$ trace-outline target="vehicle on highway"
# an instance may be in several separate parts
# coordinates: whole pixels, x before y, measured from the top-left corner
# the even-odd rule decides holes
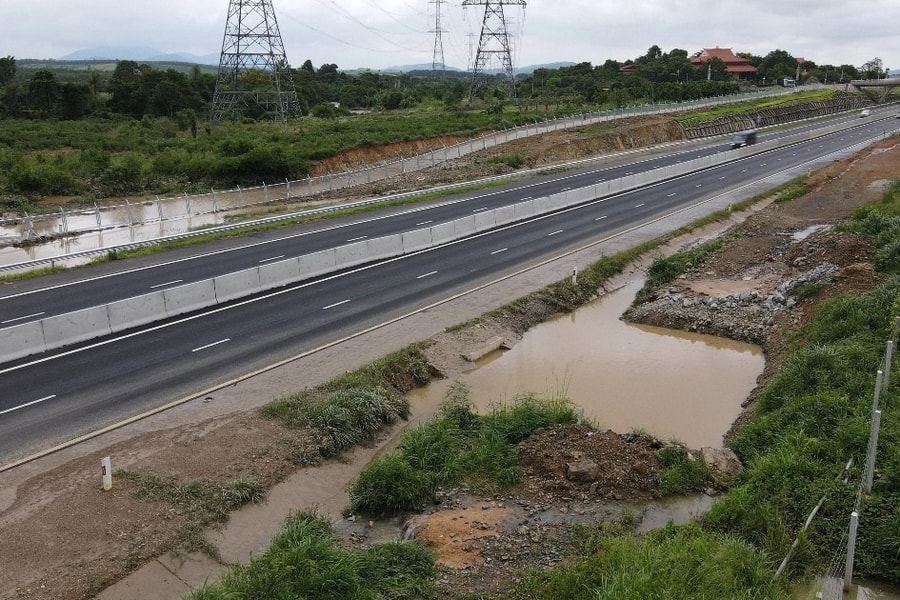
[[[747,130],[735,134],[732,141],[731,148],[735,149],[755,144],[757,140],[757,132],[754,130]]]
[[[867,109],[863,109],[859,114],[860,118],[864,118],[870,116],[870,110]]]

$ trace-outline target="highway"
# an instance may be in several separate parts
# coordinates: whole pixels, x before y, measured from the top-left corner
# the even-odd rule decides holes
[[[414,207],[397,210],[381,209],[363,216],[334,219],[324,223],[291,227],[263,240],[257,235],[238,245],[231,242],[216,243],[217,249],[195,248],[185,252],[161,253],[142,267],[130,267],[137,261],[124,261],[102,266],[86,267],[33,280],[22,280],[6,285],[0,294],[0,328],[100,305],[233,272],[354,242],[411,230],[455,219],[468,214],[619,178],[718,153],[729,148],[728,141],[719,141],[703,146],[641,158],[637,161],[539,178],[524,184],[505,186],[486,193],[462,195]],[[854,115],[760,135],[762,141],[840,122],[855,126],[847,135],[871,136],[878,126],[876,120],[861,122]]]
[[[895,122],[871,120],[843,132],[775,150],[623,194],[613,196],[429,250],[304,283],[129,332],[0,366],[0,465],[46,446],[198,391],[406,313],[580,245],[601,239],[720,194],[851,146],[880,134],[885,126],[898,127]],[[590,170],[417,211],[403,211],[399,217],[368,218],[359,223],[333,224],[263,244],[250,244],[219,254],[206,254],[195,260],[172,262],[162,268],[199,269],[192,265],[228,261],[230,270],[273,253],[274,244],[294,244],[310,251],[304,244],[341,243],[356,235],[382,235],[396,218],[410,226],[427,217],[448,219],[443,211],[471,210],[594,182],[610,175],[610,169],[633,170],[639,165],[622,165],[606,169]],[[58,288],[73,301],[71,288],[120,287],[125,280],[160,279],[153,268]],[[681,160],[692,152],[656,157],[644,162]],[[720,145],[695,151],[721,151]],[[25,297],[13,294],[4,301]]]

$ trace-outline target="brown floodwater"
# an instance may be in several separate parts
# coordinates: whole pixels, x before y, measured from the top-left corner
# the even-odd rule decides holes
[[[627,323],[619,319],[644,282],[635,281],[575,311],[532,328],[511,350],[493,353],[478,363],[478,368],[455,379],[469,385],[472,402],[481,413],[489,410],[491,406],[512,402],[520,394],[534,393],[543,396],[568,398],[595,425],[622,433],[640,429],[665,440],[676,439],[693,448],[722,445],[723,437],[741,411],[741,404],[753,388],[765,365],[760,347],[711,336]],[[410,393],[413,406],[442,399],[452,381],[442,380]]]

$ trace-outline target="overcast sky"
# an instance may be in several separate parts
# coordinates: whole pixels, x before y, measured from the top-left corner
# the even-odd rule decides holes
[[[886,68],[900,69],[900,0],[636,0],[529,0],[527,7],[505,6],[513,40],[513,59],[516,66],[566,61],[602,64],[607,58],[619,61],[637,58],[655,43],[666,52],[678,47],[691,53],[717,46],[763,56],[776,48],[821,64],[851,64],[857,67],[878,56]],[[218,54],[221,48],[229,0],[0,0],[0,55],[19,58],[59,58],[77,50],[103,46],[155,48],[164,53]],[[290,64],[297,67],[309,58],[313,64],[336,63],[341,69],[380,68],[433,61],[436,0],[272,0]],[[440,0],[445,61],[450,66],[466,69],[481,28],[484,6],[462,7],[462,0]]]

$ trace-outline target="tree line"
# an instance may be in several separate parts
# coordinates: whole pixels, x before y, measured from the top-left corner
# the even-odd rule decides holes
[[[619,107],[636,103],[680,101],[736,92],[738,85],[770,85],[800,75],[797,83],[812,82],[833,83],[865,78],[881,78],[887,73],[880,59],[875,59],[858,68],[851,65],[818,65],[811,61],[798,62],[797,58],[780,49],[763,56],[740,54],[758,69],[752,81],[735,82],[723,62],[715,57],[701,67],[692,64],[687,50],[675,49],[665,53],[655,44],[644,55],[624,62],[609,60],[596,66],[588,62],[552,69],[542,68],[516,78],[514,91],[495,75],[477,88],[476,103],[487,110],[501,111],[515,100],[528,110],[543,107]],[[111,74],[96,70],[66,71],[51,66],[19,71],[15,57],[0,58],[0,116],[8,118],[55,118],[73,120],[94,116],[167,117],[178,120],[180,126],[195,128],[198,115],[201,120],[208,111],[216,87],[216,75],[195,65],[186,71],[127,60],[118,62]],[[438,77],[430,71],[397,74],[370,71],[342,72],[336,64],[326,63],[316,69],[308,59],[298,68],[290,70],[303,114],[330,118],[352,110],[389,111],[414,108],[427,101],[440,103],[453,110],[461,110],[470,93],[467,73],[445,72]]]

